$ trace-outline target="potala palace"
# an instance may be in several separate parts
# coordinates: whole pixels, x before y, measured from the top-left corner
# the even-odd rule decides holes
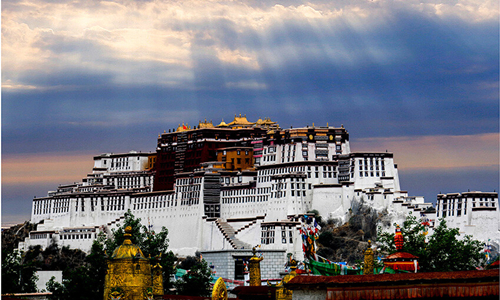
[[[451,225],[476,238],[497,243],[500,239],[498,215],[498,194],[475,192],[439,195],[436,209],[421,197],[410,196],[400,186],[397,166],[392,152],[351,152],[348,132],[344,127],[320,126],[315,125],[285,129],[268,119],[249,122],[246,117],[239,115],[232,122],[215,125],[205,120],[192,128],[186,124],[158,135],[156,152],[148,153],[110,153],[94,156],[94,168],[81,182],[60,186],[45,197],[33,198],[31,222],[40,224],[20,246],[23,250],[33,245],[47,246],[51,243],[89,250],[93,241],[100,232],[108,234],[123,220],[125,213],[129,210],[152,230],[160,231],[163,226],[169,229],[170,249],[180,255],[191,255],[198,250],[204,252],[204,258],[237,257],[251,251],[251,246],[260,245],[263,252],[285,258],[287,253],[292,253],[297,259],[303,258],[300,235],[301,217],[314,209],[325,219],[348,221],[351,207],[360,203],[385,212],[392,222],[402,222],[408,213],[429,219],[432,226],[437,218],[446,217]]]

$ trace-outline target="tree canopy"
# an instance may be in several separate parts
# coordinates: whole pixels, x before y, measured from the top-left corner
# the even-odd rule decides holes
[[[159,262],[163,268],[164,288],[167,291],[172,285],[169,278],[174,271],[174,263],[177,259],[171,251],[168,251],[168,231],[164,226],[159,233],[152,232],[145,226],[141,224],[140,219],[135,217],[129,212],[126,212],[122,226],[112,231],[112,237],[108,238],[102,234],[94,241],[90,253],[85,259],[85,263],[81,267],[63,270],[63,283],[58,283],[52,280],[47,284],[47,289],[53,293],[52,299],[62,300],[71,299],[101,299],[104,293],[104,281],[107,265],[107,260],[112,254],[115,249],[122,244],[124,240],[125,229],[128,225],[132,227],[132,242],[141,248],[145,256],[151,260],[151,263]]]
[[[179,280],[175,283],[175,285],[180,295],[201,296],[205,296],[209,295],[210,291],[211,275],[211,270],[208,266],[207,262],[200,258],[194,257],[189,257],[189,255],[187,260],[191,261],[195,258],[197,260],[191,266],[188,272]]]
[[[410,214],[400,228],[404,239],[404,243],[402,252],[407,252],[419,257],[420,271],[426,272],[441,271],[458,271],[473,270],[484,264],[484,257],[481,251],[483,247],[481,242],[473,239],[467,235],[461,238],[458,228],[448,228],[444,218],[439,219],[439,224],[435,227],[432,235],[428,237],[424,234],[425,230],[425,226],[414,216]],[[396,252],[394,240],[394,233],[382,232],[380,227],[379,230],[378,239],[379,251],[388,254]]]
[[[38,262],[22,256],[18,251],[10,249],[6,250],[2,251],[2,293],[6,294],[24,292],[26,293],[31,292],[36,292],[36,283],[37,279],[36,273]]]

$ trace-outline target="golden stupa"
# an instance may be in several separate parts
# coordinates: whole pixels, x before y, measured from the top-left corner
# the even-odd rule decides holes
[[[140,248],[132,243],[131,238],[132,227],[128,226],[125,229],[125,239],[122,245],[116,248],[108,262],[108,266],[105,278],[104,295],[104,300],[121,299],[154,299],[155,296],[163,295],[163,282],[161,266],[158,264],[152,267],[150,262],[144,255]]]
[[[262,257],[257,257],[256,252],[256,247],[260,247],[260,245],[252,248],[253,256],[250,258],[249,263],[250,281],[249,285],[252,286],[261,286],[261,276],[260,261],[264,260],[263,259]]]

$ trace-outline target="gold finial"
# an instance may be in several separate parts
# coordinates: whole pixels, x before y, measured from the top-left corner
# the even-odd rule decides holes
[[[313,128],[314,126],[314,121],[312,124]]]
[[[256,252],[257,252],[256,248],[260,247],[260,245],[258,245],[252,248],[252,252],[253,256],[256,256]]]
[[[132,227],[130,226],[126,226],[125,231],[124,237],[124,241],[123,244],[126,245],[130,245],[132,244],[131,240],[132,234]]]

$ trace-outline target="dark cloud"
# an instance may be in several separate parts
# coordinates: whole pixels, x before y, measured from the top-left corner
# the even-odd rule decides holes
[[[365,18],[300,19],[293,16],[269,20],[265,29],[238,24],[228,18],[207,16],[204,20],[164,20],[162,27],[190,33],[190,64],[161,62],[162,58],[132,60],[115,56],[113,51],[99,42],[120,38],[105,30],[97,28],[86,30],[81,38],[68,38],[49,31],[43,33],[34,45],[41,51],[61,60],[41,71],[4,70],[2,81],[11,79],[22,85],[37,86],[35,90],[2,89],[2,153],[23,153],[82,150],[101,152],[149,151],[155,148],[157,134],[184,121],[194,125],[202,118],[231,121],[234,114],[246,114],[251,121],[261,117],[270,117],[284,127],[318,124],[344,125],[354,138],[420,135],[459,135],[498,132],[499,30],[497,21],[472,22],[450,17],[434,17],[398,6],[381,8],[375,3],[343,1],[334,3],[337,8],[358,4],[377,8],[376,13]],[[414,173],[402,172],[402,187],[412,194],[423,194],[433,199],[439,186],[443,192],[468,188],[465,173],[475,178],[494,178],[494,171],[463,170],[457,173],[430,172]],[[256,65],[224,61],[217,53],[221,49],[245,53],[256,58]],[[247,1],[254,7],[269,8],[270,1]],[[471,181],[470,188],[487,190],[493,183],[488,179],[488,185],[472,186],[481,180]],[[174,38],[160,39],[168,50],[169,43],[185,43]],[[90,11],[96,4],[79,2]],[[13,11],[17,8],[9,3],[7,7]],[[143,5],[124,1],[125,5]],[[448,178],[442,183],[436,178]]]
[[[499,191],[499,170],[498,166],[491,166],[493,167],[469,168],[439,169],[433,170],[399,170],[400,176],[401,187],[405,190],[409,191],[411,195],[420,196],[424,196],[427,202],[436,203],[437,193],[461,193],[469,191],[479,191],[488,192]]]
[[[57,186],[50,184],[38,184],[30,183],[32,184],[20,185],[10,185],[2,184],[2,224],[11,222],[16,223],[21,223],[31,218],[31,206],[33,197],[43,197],[47,195],[47,191],[54,190]]]

